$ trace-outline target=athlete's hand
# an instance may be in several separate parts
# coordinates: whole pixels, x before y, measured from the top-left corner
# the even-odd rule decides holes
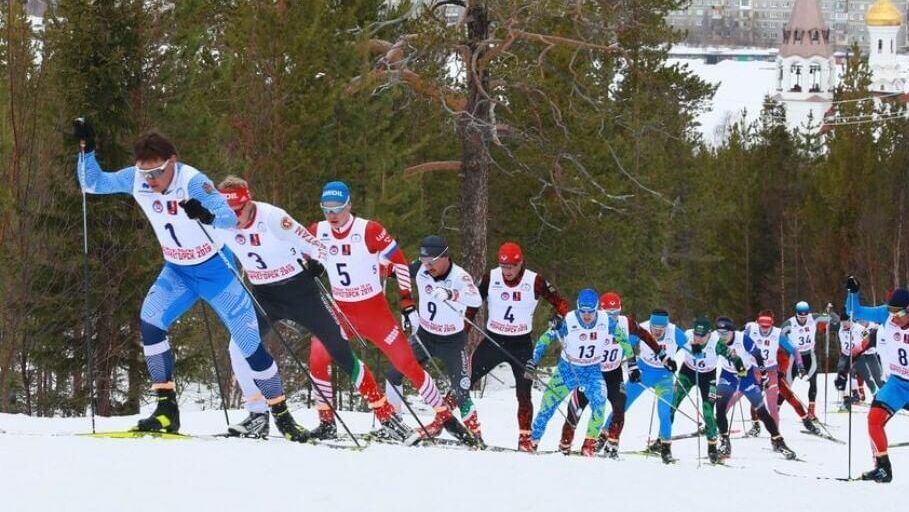
[[[641,373],[634,358],[629,358],[627,361],[628,378],[630,383],[636,383],[640,382],[641,377]]]
[[[841,391],[845,390],[847,379],[845,372],[838,372],[834,383],[836,389]]]
[[[761,386],[763,390],[767,390],[770,386],[770,380],[767,373],[766,369],[761,369],[760,372],[761,382]]]
[[[739,378],[745,378],[748,373],[743,363],[739,358],[733,363],[736,369],[736,373]]]
[[[203,224],[210,225],[214,222],[215,216],[208,209],[204,207],[198,199],[193,198],[181,201],[179,204],[184,210],[187,216],[191,219],[197,220]]]
[[[528,379],[533,380],[535,377],[537,367],[537,363],[533,359],[529,359],[525,365],[524,377]]]
[[[318,278],[325,273],[325,268],[318,260],[310,259],[306,261],[305,267],[307,272],[314,278]]]
[[[80,117],[73,120],[73,136],[82,146],[85,152],[91,152],[95,150],[95,133],[91,124],[85,117]]]
[[[716,386],[712,385],[711,385],[709,389],[707,401],[711,404],[715,404],[717,400],[718,399]]]
[[[441,301],[445,301],[450,300],[454,297],[455,293],[454,291],[443,287],[437,287],[433,289],[432,294],[433,298]]]
[[[798,377],[803,379],[805,378],[807,374],[807,370],[805,369],[804,365],[798,365],[797,368]]]
[[[415,308],[409,312],[403,315],[403,325],[406,331],[410,332],[412,334],[416,334],[417,331],[420,324],[419,319],[419,315]]]
[[[401,300],[401,314],[403,318],[403,323],[406,330],[412,331],[413,325],[411,318],[412,314],[416,313],[416,307],[412,299],[406,298]]]
[[[702,353],[703,349],[704,348],[702,344],[698,343],[692,343],[691,346],[692,350],[692,354],[697,355]]]
[[[857,293],[860,289],[860,283],[854,275],[851,275],[847,277],[846,283],[846,287],[847,291],[851,293]]]
[[[676,361],[668,355],[665,351],[661,351],[657,356],[657,359],[661,362],[664,367],[673,373],[675,373],[678,367]]]

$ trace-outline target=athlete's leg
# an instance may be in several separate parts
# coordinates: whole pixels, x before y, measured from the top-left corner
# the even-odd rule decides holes
[[[542,437],[545,430],[546,426],[560,404],[570,391],[569,383],[577,385],[571,377],[571,370],[568,363],[560,359],[555,371],[548,382],[538,411],[533,421],[532,427],[531,438],[533,442],[538,443]]]
[[[167,337],[167,330],[174,321],[194,304],[198,297],[197,293],[189,287],[182,272],[174,264],[166,263],[144,300],[140,314],[140,323],[143,347],[146,363],[152,382],[152,389],[175,389],[173,373],[174,367],[174,356]]]
[[[626,396],[625,384],[623,380],[622,368],[620,367],[602,374],[605,381],[607,390],[607,396],[611,406],[612,422],[607,431],[608,440],[617,443],[623,430],[624,425]]]

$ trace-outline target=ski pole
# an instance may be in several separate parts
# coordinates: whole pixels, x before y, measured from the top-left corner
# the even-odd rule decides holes
[[[221,404],[227,426],[230,427],[230,422],[228,414],[227,403],[224,391],[215,348],[213,341],[211,328],[205,304],[203,302],[202,309],[203,317],[208,337],[209,344],[212,354],[215,373],[221,400]]]
[[[699,384],[699,372],[695,371],[695,376],[696,398],[697,403],[696,410],[696,415],[698,422],[698,430],[697,434],[698,444],[698,468],[702,467],[701,466],[701,444],[700,421],[701,413],[700,409],[701,395],[701,390]]]
[[[352,432],[333,406],[327,399],[321,389],[315,383],[307,367],[299,358],[293,350],[286,338],[278,330],[260,302],[255,297],[235,268],[219,248],[216,252],[224,263],[246,292],[254,305],[259,311],[267,323],[269,327],[277,336],[294,361],[300,368],[303,372],[311,386],[316,389],[323,401],[329,408],[358,448],[362,447]],[[212,246],[217,246],[214,241],[202,223],[197,220],[197,224],[205,235]]]
[[[80,186],[82,198],[83,233],[83,277],[84,305],[84,320],[85,352],[88,380],[92,433],[96,433],[96,403],[94,391],[93,351],[92,342],[92,330],[90,314],[89,254],[88,247],[87,206],[85,155],[85,141],[80,141],[79,163],[80,179]]]

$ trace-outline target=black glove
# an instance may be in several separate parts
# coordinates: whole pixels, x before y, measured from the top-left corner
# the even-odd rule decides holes
[[[535,376],[537,365],[533,360],[534,359],[529,359],[525,365],[524,377],[528,379],[533,380]]]
[[[317,278],[321,276],[325,273],[325,269],[323,265],[319,261],[315,260],[307,260],[305,266],[306,270],[313,278]]]
[[[718,398],[717,389],[715,385],[711,385],[709,388],[708,396],[707,401],[711,404],[715,404]]]
[[[747,376],[748,372],[740,358],[736,358],[733,363],[736,369],[736,373],[739,378],[744,378]]]
[[[842,372],[837,374],[835,381],[835,388],[841,391],[845,390],[846,384],[846,372]]]
[[[564,321],[564,317],[556,312],[549,320],[549,326],[550,330],[557,331],[560,329]]]
[[[400,310],[403,317],[403,325],[406,331],[412,331],[413,327],[412,322],[410,318],[412,313],[416,312],[416,307],[412,301],[408,301]]]
[[[640,382],[641,377],[641,373],[637,365],[635,358],[629,358],[627,361],[627,366],[629,382],[634,383]]]
[[[85,117],[80,117],[73,120],[73,135],[76,140],[84,142],[84,152],[91,152],[95,150],[95,133],[89,121]]]
[[[852,275],[847,277],[846,284],[846,288],[848,292],[853,293],[860,291],[860,283],[856,277]]]
[[[678,367],[676,361],[672,358],[671,358],[664,350],[657,354],[657,359],[662,363],[665,368],[669,370],[673,373],[675,373]]]
[[[179,204],[184,210],[186,214],[190,219],[194,219],[206,225],[211,225],[214,221],[215,215],[202,205],[200,201],[192,197],[191,199],[182,201]]]
[[[702,352],[703,350],[703,345],[698,343],[692,343],[692,354],[698,354]]]
[[[760,370],[761,382],[761,386],[763,390],[765,390],[769,388],[770,384],[770,380],[767,373],[766,369],[762,368]]]

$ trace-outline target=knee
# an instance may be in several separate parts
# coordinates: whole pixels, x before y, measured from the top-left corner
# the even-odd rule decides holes
[[[401,386],[403,382],[403,376],[400,372],[393,368],[389,368],[391,369],[386,370],[385,375],[386,380],[390,383],[396,386]]]
[[[166,340],[166,331],[160,327],[149,322],[142,318],[140,321],[140,329],[143,345],[147,347],[158,344]]]
[[[271,356],[262,344],[260,343],[253,353],[245,357],[251,369],[255,372],[261,372],[269,369],[275,363]]]

